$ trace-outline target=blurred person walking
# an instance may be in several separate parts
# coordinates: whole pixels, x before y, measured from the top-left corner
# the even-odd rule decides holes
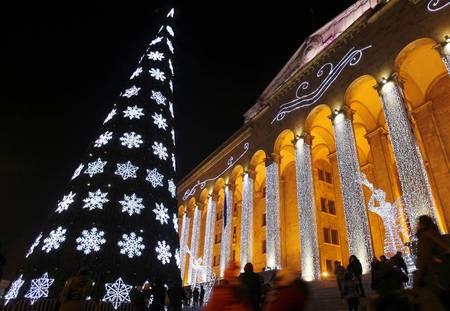
[[[92,288],[92,281],[89,277],[89,270],[86,268],[80,268],[77,275],[70,277],[66,282],[62,291],[60,295],[60,300],[61,304],[59,310],[60,311],[81,311],[83,308],[83,304],[88,296]]]

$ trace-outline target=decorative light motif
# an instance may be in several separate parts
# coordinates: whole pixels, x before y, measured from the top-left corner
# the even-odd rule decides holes
[[[163,37],[156,37],[154,40],[153,39],[149,45],[150,46],[154,45],[162,41]]]
[[[131,133],[124,133],[122,137],[120,137],[121,145],[124,146],[125,146],[130,149],[135,148],[139,148],[142,143],[143,143],[142,136],[133,132],[129,132]]]
[[[266,240],[266,267],[272,270],[281,268],[280,239],[280,206],[279,183],[279,170],[277,162],[274,162],[266,167]]]
[[[175,142],[175,131],[173,128],[171,131],[171,135],[173,143],[174,147],[176,143]]]
[[[174,36],[174,32],[172,28],[173,27],[167,26],[166,25],[166,29],[169,34],[173,37]]]
[[[89,230],[83,230],[81,236],[76,239],[77,247],[75,248],[79,251],[83,251],[84,254],[89,254],[92,252],[98,252],[101,246],[107,242],[104,238],[105,232],[97,229],[98,228],[94,227]]]
[[[155,203],[156,207],[153,211],[154,212],[156,216],[156,220],[159,220],[161,224],[167,224],[169,219],[168,210],[164,205],[163,203]]]
[[[140,117],[144,115],[143,110],[143,108],[138,108],[136,105],[132,107],[128,106],[127,109],[123,111],[124,115],[124,118],[129,118],[130,120],[135,119],[140,119]]]
[[[248,173],[245,173],[243,179],[242,209],[241,214],[241,228],[240,255],[241,271],[245,264],[252,261],[253,232],[253,180]]]
[[[81,172],[84,167],[84,164],[80,164],[75,171],[72,176],[71,179],[72,180],[76,178],[80,175]]]
[[[131,216],[134,214],[140,214],[142,209],[146,207],[142,204],[143,198],[141,198],[137,197],[135,193],[133,193],[129,196],[125,194],[124,195],[124,199],[118,202],[121,204],[122,208],[122,212],[126,212],[127,213]]]
[[[162,115],[155,112],[152,116],[153,120],[153,122],[157,127],[161,129],[166,130],[167,126],[166,120]]]
[[[158,68],[151,68],[149,71],[150,75],[156,80],[164,82],[166,78],[165,73]]]
[[[178,233],[179,231],[178,221],[177,214],[175,213],[173,213],[173,217],[172,219],[174,227],[175,232]]]
[[[198,207],[196,206],[194,210],[192,229],[192,231],[190,249],[191,254],[190,255],[187,280],[187,284],[191,284],[192,282],[193,261],[197,258],[198,254],[199,242],[200,238],[200,234],[201,218],[202,214]]]
[[[203,262],[206,267],[212,267],[214,239],[216,207],[216,202],[209,196],[207,210],[204,245]],[[210,276],[204,276],[204,280],[208,280]]]
[[[173,103],[171,102],[169,102],[169,110],[172,118],[174,118],[174,114]]]
[[[142,70],[143,72],[142,67],[138,67],[133,73],[130,78],[130,80],[134,79],[134,78],[139,76],[142,72]]]
[[[314,197],[314,191],[312,171],[311,146],[304,139],[300,139],[295,145],[296,177],[297,202],[299,222],[300,226],[301,262],[302,279],[309,281],[320,278],[320,262],[317,231],[317,224],[316,207]]]
[[[136,178],[136,171],[140,168],[131,164],[130,160],[125,163],[117,163],[117,168],[115,172],[115,174],[121,176],[123,180],[125,180],[129,178]]]
[[[170,251],[170,245],[167,245],[165,240],[162,241],[158,241],[157,244],[158,244],[155,248],[155,250],[157,254],[157,259],[160,260],[163,265],[170,262],[170,257],[171,259],[172,255]]]
[[[171,70],[172,77],[174,74],[174,72],[173,65],[170,59],[168,61],[170,72]]]
[[[172,54],[174,53],[174,49],[171,41],[167,38],[166,39],[166,43],[168,47]]]
[[[152,146],[153,152],[153,154],[158,156],[158,158],[162,160],[166,160],[168,156],[167,149],[163,144],[155,141]]]
[[[22,279],[23,275],[21,274],[11,285],[8,291],[3,298],[4,298],[5,302],[5,307],[9,302],[10,300],[18,298],[17,297],[19,292],[25,281]]]
[[[99,157],[96,161],[88,163],[88,167],[84,172],[84,173],[89,175],[92,179],[92,176],[101,173],[103,173],[105,165],[107,164],[107,161],[102,161]]]
[[[226,200],[227,207],[226,214],[227,223],[222,230],[221,245],[220,255],[219,272],[221,277],[223,277],[226,266],[230,260],[231,246],[231,231],[233,226],[232,224],[233,198],[233,194],[230,190],[226,185],[224,193],[224,200]]]
[[[49,236],[43,240],[43,243],[42,250],[48,253],[53,250],[57,250],[60,246],[66,239],[65,235],[67,230],[62,228],[60,225],[56,230],[52,230],[49,234]]]
[[[180,252],[178,248],[175,251],[175,255],[174,255],[176,262],[177,267],[180,269]]]
[[[114,283],[105,283],[106,294],[103,298],[103,301],[111,302],[115,310],[123,303],[130,303],[130,292],[133,286],[128,285],[123,282],[122,278],[118,278]]]
[[[152,184],[153,188],[155,188],[159,186],[163,186],[163,180],[164,176],[158,172],[157,168],[155,168],[151,170],[147,169],[147,174],[146,180],[148,181]]]
[[[401,91],[394,81],[390,81],[381,86],[380,93],[383,105],[383,109],[396,161],[397,170],[399,177],[408,218],[414,235],[415,231],[415,222],[418,217],[425,214],[437,219],[430,190],[429,181],[425,170],[422,169],[423,165],[421,156],[417,146],[417,143],[409,123],[407,114],[403,100]]]
[[[182,221],[181,233],[180,242],[180,248],[181,252],[180,257],[180,275],[183,280],[184,280],[185,269],[186,265],[186,256],[187,246],[189,235],[190,220],[189,219],[186,214],[183,214]]]
[[[74,193],[71,191],[70,190],[69,194],[63,196],[63,198],[60,202],[59,200],[56,211],[58,213],[60,213],[68,209],[69,206],[74,202],[74,198],[76,195],[76,193]]]
[[[158,105],[162,105],[165,106],[167,98],[165,96],[164,97],[160,91],[153,91],[152,89],[152,96],[150,98],[154,100]]]
[[[169,179],[168,182],[168,189],[173,199],[174,198],[176,197],[176,186],[173,180],[174,179]]]
[[[175,155],[173,152],[171,155],[172,165],[174,172],[176,171],[176,160]]]
[[[25,256],[25,258],[27,258],[33,253],[36,246],[38,246],[43,235],[43,233],[41,232],[30,247]]]
[[[120,96],[125,97],[130,98],[130,97],[138,95],[140,89],[142,89],[139,87],[133,86],[125,90],[125,92]]]
[[[448,0],[429,0],[427,7],[430,12],[434,12],[439,11],[450,5],[450,1]]]
[[[94,192],[88,192],[88,197],[82,200],[85,203],[82,208],[89,208],[90,211],[96,209],[103,209],[103,204],[110,201],[105,197],[109,194],[107,192],[103,193],[100,189],[98,189]]]
[[[109,114],[108,114],[103,123],[104,124],[111,120],[116,114],[117,112],[115,108],[113,109],[112,110]]]
[[[185,192],[183,196],[183,200],[187,200],[190,197],[196,193],[196,188],[199,187],[202,189],[205,187],[207,182],[214,181],[221,177],[223,174],[231,168],[234,167],[237,162],[246,154],[249,149],[249,144],[247,141],[243,146],[243,151],[235,160],[233,156],[232,156],[228,159],[226,168],[220,173],[217,175],[211,178],[206,179],[202,181],[197,181],[197,182],[192,188],[188,188]]]
[[[32,279],[31,284],[31,286],[29,290],[24,297],[30,299],[30,302],[32,306],[38,299],[42,298],[46,298],[48,297],[48,293],[49,287],[53,284],[54,280],[55,279],[52,279],[48,278],[48,273],[44,273],[41,277],[36,279]]]
[[[125,254],[130,258],[138,257],[142,255],[142,250],[145,249],[145,245],[141,242],[143,242],[143,238],[139,236],[136,235],[136,233],[132,232],[129,234],[123,234],[122,236],[122,240],[121,240],[116,244],[119,246],[121,254]]]
[[[316,89],[306,94],[301,93],[308,90],[310,82],[306,81],[301,82],[297,88],[295,96],[295,99],[280,105],[277,113],[271,123],[277,122],[283,120],[287,115],[296,110],[313,105],[317,102],[333,83],[339,76],[342,71],[348,66],[354,66],[358,64],[362,57],[364,51],[372,47],[373,46],[369,45],[360,49],[356,49],[353,46],[335,66],[331,63],[326,63],[320,67],[316,74],[317,78],[321,78],[325,74],[324,78]]]
[[[370,263],[373,254],[372,247],[369,223],[362,188],[357,179],[359,172],[359,163],[355,143],[355,139],[351,120],[342,113],[343,118],[338,123],[336,118],[334,123],[333,121],[337,156],[345,216],[348,234],[349,251],[351,255],[355,255],[361,262],[364,274],[369,271]]]
[[[161,53],[157,51],[153,52],[151,52],[153,51],[149,52],[149,54],[147,54],[148,59],[156,61],[160,61],[164,59],[165,58],[163,53]]]
[[[101,134],[97,140],[95,142],[94,146],[96,147],[100,147],[107,144],[112,138],[112,132],[106,131],[105,133]]]

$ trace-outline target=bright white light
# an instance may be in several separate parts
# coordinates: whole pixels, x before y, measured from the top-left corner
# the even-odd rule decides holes
[[[203,214],[199,210],[197,206],[196,206],[194,210],[192,229],[191,241],[190,246],[190,253],[191,251],[189,262],[188,272],[187,279],[187,283],[190,284],[194,281],[196,280],[192,280],[192,274],[194,263],[193,261],[198,257],[198,252],[200,236],[201,214]]]
[[[163,37],[156,37],[154,40],[153,39],[149,45],[151,46],[156,44],[162,41]]]
[[[130,97],[138,95],[140,89],[142,89],[139,87],[133,86],[125,90],[125,92],[120,96],[125,97],[130,98]]]
[[[169,219],[168,210],[164,205],[163,203],[155,203],[156,207],[153,211],[154,212],[156,216],[156,220],[159,220],[161,224],[167,224]]]
[[[54,280],[55,279],[52,279],[48,278],[48,273],[44,273],[41,277],[36,279],[32,279],[31,284],[31,286],[29,290],[24,297],[30,299],[30,302],[32,306],[38,299],[42,298],[46,298],[48,297],[48,293],[49,287],[53,284]]]
[[[172,77],[174,75],[174,71],[172,62],[169,58],[168,62],[170,71],[171,71]]]
[[[151,53],[147,54],[148,59],[156,61],[160,61],[165,58],[163,53],[162,53],[158,51],[153,51],[155,52],[149,52]]]
[[[241,230],[240,253],[240,257],[241,271],[246,263],[252,261],[253,232],[253,179],[249,177],[246,173],[243,178],[242,212],[241,213]]]
[[[126,110],[123,111],[124,115],[124,118],[129,118],[130,120],[135,119],[140,119],[140,117],[144,115],[143,110],[143,108],[138,108],[136,105],[133,107],[128,106]]]
[[[450,1],[448,0],[429,0],[427,7],[430,12],[436,12],[441,10],[450,5]]]
[[[71,180],[75,179],[76,178],[80,175],[81,172],[84,167],[84,164],[80,164],[77,168],[73,174],[73,177],[72,175]]]
[[[180,256],[180,275],[184,282],[184,278],[186,263],[186,254],[189,235],[190,220],[189,219],[186,214],[183,214],[181,231],[180,244],[181,253]]]
[[[173,213],[173,217],[172,219],[174,227],[175,232],[178,233],[179,231],[178,221],[177,214],[175,213]]]
[[[138,67],[133,73],[130,78],[130,80],[134,79],[134,78],[139,76],[142,72],[142,70],[143,72],[142,67]]]
[[[111,120],[116,114],[117,112],[115,108],[113,109],[112,110],[109,114],[108,114],[103,123],[104,124]]]
[[[66,239],[65,235],[67,230],[62,228],[60,225],[56,230],[52,230],[49,234],[49,236],[43,240],[43,243],[42,250],[48,253],[53,250],[57,250],[60,246]]]
[[[160,91],[153,91],[152,89],[152,94],[150,98],[154,100],[159,105],[166,105],[166,102],[167,98],[165,96],[164,97]]]
[[[207,267],[213,267],[213,253],[215,226],[216,202],[209,196],[207,211],[206,225],[205,232],[204,248],[203,257],[203,264]],[[203,279],[207,280],[211,277],[207,275]]]
[[[175,255],[174,255],[176,262],[178,268],[180,269],[180,252],[178,248],[175,251]]]
[[[133,132],[129,132],[131,133],[124,133],[122,137],[120,137],[121,145],[124,146],[125,146],[130,149],[135,148],[139,148],[142,143],[143,143],[142,136]]]
[[[57,213],[60,213],[68,209],[70,205],[74,202],[74,198],[76,195],[76,193],[74,193],[71,191],[68,193],[70,194],[64,195],[62,200],[58,202],[58,206],[56,210]]]
[[[171,155],[172,165],[174,172],[176,171],[176,162],[175,155],[173,152]]]
[[[155,141],[152,146],[153,152],[153,154],[158,156],[158,158],[162,160],[166,160],[168,156],[167,149],[163,144]]]
[[[33,253],[36,246],[38,246],[43,235],[43,233],[41,232],[30,247],[25,256],[25,258],[27,258]]]
[[[121,254],[125,254],[130,258],[138,257],[142,255],[142,250],[145,249],[145,245],[141,242],[143,242],[143,238],[139,236],[136,235],[136,233],[132,232],[129,234],[123,234],[121,240],[116,244],[119,246]]]
[[[101,134],[97,140],[95,142],[94,146],[96,147],[100,147],[107,144],[112,138],[112,132],[106,131],[105,133]]]
[[[174,118],[174,112],[173,103],[171,102],[169,102],[169,110],[171,114],[172,118]]]
[[[142,209],[146,207],[142,204],[143,198],[141,198],[137,197],[135,193],[133,193],[129,196],[125,194],[124,195],[124,199],[118,202],[121,204],[122,208],[122,212],[126,212],[127,213],[131,216],[135,214],[140,214]]]
[[[25,281],[21,278],[24,276],[21,274],[11,285],[8,291],[3,298],[4,298],[5,302],[5,307],[9,302],[10,300],[15,299],[16,299],[21,288]]]
[[[279,175],[278,163],[274,162],[266,167],[266,240],[266,267],[273,269],[277,269],[281,268],[280,239],[280,206],[279,183],[278,181]]]
[[[177,144],[175,142],[175,131],[173,128],[171,131],[171,135],[173,143],[173,145]]]
[[[81,236],[76,239],[77,247],[75,248],[79,251],[83,251],[84,254],[89,254],[92,252],[98,252],[101,246],[107,242],[104,238],[105,232],[97,229],[98,228],[94,227],[89,230],[83,230]]]
[[[167,38],[166,39],[166,43],[168,47],[172,54],[174,53],[174,48],[171,41]]]
[[[220,261],[220,276],[223,277],[226,266],[230,259],[231,247],[231,230],[233,226],[232,223],[233,197],[232,193],[227,185],[224,192],[224,200],[226,200],[227,205],[227,209],[226,213],[227,223],[225,227],[223,227],[222,234],[221,242]]]
[[[103,193],[100,189],[98,189],[94,192],[88,192],[88,197],[82,200],[85,203],[82,208],[89,208],[90,211],[96,209],[103,209],[103,204],[110,201],[105,197],[109,194],[107,192]]]
[[[101,173],[103,173],[105,165],[107,164],[107,161],[102,161],[101,158],[96,159],[98,160],[88,163],[88,167],[84,172],[84,173],[89,175],[92,179],[92,176]]]
[[[147,174],[146,180],[150,182],[152,184],[153,188],[155,188],[159,186],[163,186],[163,180],[164,176],[158,172],[157,168],[155,168],[151,170],[147,169]]]
[[[169,34],[173,37],[174,36],[174,32],[172,28],[173,27],[167,26],[166,25],[166,29]]]
[[[112,303],[113,307],[117,310],[118,306],[119,308],[122,303],[130,303],[130,296],[129,296],[132,286],[125,284],[121,278],[119,278],[113,283],[105,283],[106,294],[103,298],[103,301],[107,301]]]
[[[162,240],[164,241],[158,241],[157,244],[158,244],[155,248],[155,250],[157,254],[157,259],[160,260],[163,265],[170,262],[170,257],[171,259],[172,255],[170,251],[170,245],[166,244],[166,241]]]
[[[174,179],[169,179],[168,182],[168,189],[173,199],[174,198],[176,197],[176,186],[173,180]]]
[[[117,168],[115,172],[115,174],[121,176],[123,180],[125,180],[129,178],[136,178],[136,172],[139,168],[138,166],[134,166],[130,161],[125,162],[127,163],[117,163]]]
[[[156,80],[164,82],[166,78],[165,73],[158,68],[151,68],[149,71],[150,75]]]
[[[153,120],[153,123],[160,129],[166,130],[167,126],[166,120],[162,115],[155,112],[152,116]]]

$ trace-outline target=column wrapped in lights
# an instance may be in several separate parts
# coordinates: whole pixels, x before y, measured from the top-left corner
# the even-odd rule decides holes
[[[214,242],[215,217],[216,209],[216,204],[211,195],[208,200],[207,214],[206,219],[205,236],[204,245],[203,262],[204,266],[208,267],[212,267],[213,250]],[[205,280],[209,276],[204,276]],[[210,269],[205,270],[210,272]]]
[[[226,225],[225,222],[225,217],[223,220],[224,223],[222,231],[221,243],[220,264],[220,276],[223,277],[225,268],[227,264],[230,259],[231,247],[231,235],[233,224],[232,218],[233,206],[233,191],[230,186],[225,186],[224,195],[224,210],[226,205],[226,211],[223,212],[226,213]]]
[[[279,171],[278,160],[279,156],[274,154],[269,162],[273,162],[266,167],[266,242],[266,268],[272,270],[281,268],[280,256],[281,258],[280,249],[280,205],[279,182]]]
[[[194,262],[194,260],[197,260],[198,255],[199,241],[200,237],[200,233],[201,215],[202,213],[197,204],[194,209],[194,212],[192,221],[193,223],[190,247],[190,257],[188,270],[187,281],[188,284],[196,284],[196,275],[192,277]]]
[[[254,187],[253,182],[253,178],[249,176],[249,172],[245,172],[243,176],[243,190],[242,201],[241,224],[240,251],[240,257],[241,271],[246,263],[252,261],[253,238],[253,191]]]
[[[385,117],[396,161],[397,170],[400,180],[407,217],[413,234],[415,229],[415,223],[418,216],[426,214],[438,220],[435,211],[431,192],[431,188],[419,149],[410,124],[403,99],[403,95],[394,75],[388,80],[384,79],[378,84],[377,89],[381,97]]]
[[[301,263],[302,279],[309,281],[320,278],[320,265],[318,241],[317,230],[316,207],[314,197],[314,191],[312,170],[311,147],[312,137],[304,132],[300,139],[294,139],[296,166],[296,181],[297,191],[298,213],[300,227]]]
[[[437,48],[445,65],[449,75],[450,75],[450,37],[447,35],[446,35],[443,42],[438,45]]]
[[[355,138],[352,123],[352,114],[350,109],[344,106],[341,112],[332,114],[331,118],[333,122],[337,156],[345,216],[347,228],[350,255],[356,255],[361,262],[364,272],[368,272],[370,263],[373,254],[369,223],[362,187],[358,180],[360,172],[357,151],[356,152]]]
[[[189,233],[189,227],[190,222],[186,214],[186,213],[183,214],[181,231],[180,244],[180,250],[181,248],[180,254],[181,258],[180,259],[180,271],[182,279],[184,279],[185,271],[186,257],[187,249],[188,245],[187,245]]]

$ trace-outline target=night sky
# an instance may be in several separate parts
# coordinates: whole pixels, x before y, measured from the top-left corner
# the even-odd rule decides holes
[[[99,129],[113,103],[136,66],[138,60],[157,30],[164,1],[149,1],[147,5],[123,1],[118,4],[79,6],[65,3],[58,6],[39,4],[28,5],[18,4],[2,11],[0,21],[0,37],[2,41],[1,74],[0,153],[0,240],[3,246],[1,252],[8,257],[4,278],[12,277],[29,246],[40,231],[41,225],[54,210],[66,184],[79,164],[79,160],[91,141],[97,138]],[[176,35],[175,44],[175,88],[177,129],[177,160],[179,178],[183,177],[243,124],[242,114],[255,103],[257,98],[301,44],[303,39],[352,4],[354,0],[335,0],[323,2],[278,1],[244,7],[241,1],[213,1],[207,5],[175,4]]]

